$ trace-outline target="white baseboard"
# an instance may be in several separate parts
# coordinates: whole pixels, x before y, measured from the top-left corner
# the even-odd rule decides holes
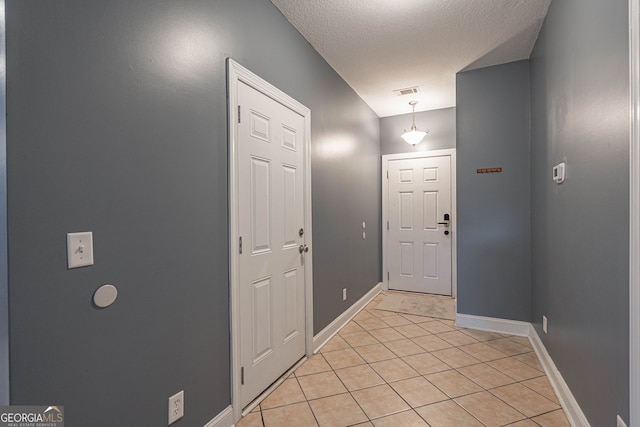
[[[589,423],[570,390],[548,353],[534,327],[530,324],[529,338],[545,372],[564,410],[569,422],[572,427],[590,427]]]
[[[382,291],[382,283],[379,283],[366,294],[320,332],[314,336],[313,341],[314,354],[316,353],[343,327],[354,317],[377,295]]]
[[[554,363],[543,344],[537,332],[531,323],[525,322],[479,316],[460,314],[456,314],[456,326],[493,332],[503,333],[528,337],[537,356],[549,380],[572,427],[590,427],[589,423],[570,390]]]
[[[526,322],[511,320],[487,317],[463,314],[456,313],[456,326],[487,331],[522,336],[529,336],[530,323]]]
[[[214,418],[207,423],[204,427],[231,427],[234,425],[233,420],[233,409],[231,405],[230,405],[221,412]]]

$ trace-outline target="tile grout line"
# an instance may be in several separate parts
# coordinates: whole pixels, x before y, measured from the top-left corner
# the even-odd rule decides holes
[[[312,408],[309,400],[306,395],[297,375],[296,375],[294,370],[293,374],[294,378],[295,378],[297,383],[300,388],[305,399],[305,402],[307,405],[316,422],[317,426],[320,426],[320,423],[315,413]]]
[[[356,404],[360,409],[367,419],[368,422],[372,423],[371,419],[364,409],[353,395],[347,386],[344,382],[339,376],[331,364],[329,364],[333,372],[343,385],[347,391],[347,392]],[[354,350],[355,351],[352,347],[350,348]],[[358,365],[353,365],[356,366],[360,366]],[[356,354],[358,354],[357,352],[356,350]],[[361,424],[363,423],[359,423],[357,424]],[[348,341],[347,344],[349,344]]]
[[[419,375],[419,377],[423,378],[430,384],[443,394],[443,395],[447,397],[447,399],[442,401],[442,402],[451,401],[472,417],[482,424],[486,425],[483,423],[475,416],[468,411],[457,402],[443,390],[435,384],[430,381],[429,380],[426,376],[427,375],[422,375],[421,373],[414,369]],[[417,343],[414,342],[412,338],[408,337],[407,337],[410,341],[417,345],[425,351],[425,353],[417,353],[420,354],[430,354],[446,366],[450,367],[451,369],[449,370],[453,370],[457,372],[457,370],[439,358],[431,352],[425,349]],[[430,425],[426,419],[420,415],[421,414],[416,411],[417,408],[425,407],[431,405],[429,404],[417,407],[414,407],[400,395],[400,398],[404,400],[411,409],[411,411],[417,414],[420,418],[420,419],[424,420],[427,425]],[[437,335],[437,333],[432,333],[432,332],[425,329],[425,331],[429,333],[431,335]],[[397,357],[400,358],[404,363],[404,357],[400,356]],[[393,386],[391,386],[391,384],[387,382],[387,383],[393,390]],[[420,327],[417,323],[413,323],[415,324],[419,327]],[[393,353],[393,350],[389,349],[392,353]],[[411,365],[407,364],[407,365],[411,367]],[[398,332],[402,334],[399,330]],[[450,348],[456,348],[454,347],[456,346],[452,347]],[[399,393],[395,392],[399,395]],[[435,402],[433,403],[437,403],[439,402]]]
[[[455,326],[451,327],[440,319],[423,316],[427,319],[433,319],[428,321],[420,322],[404,317],[401,312],[396,314],[411,323],[393,326],[385,322],[383,318],[395,316],[392,314],[381,317],[366,308],[362,311],[367,313],[371,317],[359,320],[363,321],[374,319],[387,325],[382,328],[376,328],[371,330],[390,329],[399,334],[404,338],[393,339],[386,341],[381,341],[356,319],[351,320],[362,330],[343,334],[339,331],[337,335],[343,340],[347,347],[346,348],[333,350],[323,353],[322,351],[318,353],[329,367],[330,371],[323,372],[330,372],[337,378],[346,391],[346,393],[340,393],[324,396],[321,398],[309,400],[300,382],[300,377],[294,372],[292,377],[296,378],[296,382],[301,391],[307,405],[311,411],[317,424],[321,425],[315,413],[311,407],[311,401],[348,393],[367,419],[364,423],[368,422],[373,423],[373,420],[395,415],[406,412],[412,412],[427,423],[429,422],[419,414],[416,409],[432,405],[439,402],[434,402],[424,405],[414,407],[391,385],[409,379],[418,378],[422,378],[448,398],[440,402],[444,402],[451,401],[475,419],[482,423],[475,415],[468,411],[459,403],[455,399],[480,393],[485,392],[502,402],[510,408],[525,417],[524,419],[539,424],[532,418],[541,416],[558,411],[564,411],[561,405],[524,383],[525,382],[544,377],[548,380],[545,374],[534,364],[523,361],[517,358],[532,353],[532,349],[510,336],[502,334],[498,337],[482,341],[471,334],[465,333],[468,329]],[[416,355],[426,354],[433,357],[449,369],[432,373],[433,374],[441,372],[453,371],[462,376],[474,384],[481,388],[481,391],[474,392],[455,397],[451,397],[426,377],[431,374],[422,374],[409,364],[405,359]],[[372,418],[366,413],[361,405],[356,399],[353,393],[357,391],[383,386],[385,385],[409,407],[407,409],[384,415],[380,417]],[[497,389],[512,385],[519,385],[532,392],[536,395],[557,406],[558,408],[528,417],[519,410],[492,392]],[[359,366],[366,366],[378,375],[384,383],[355,390],[350,390],[344,380],[339,376],[337,371]],[[478,366],[482,364],[493,369],[515,382],[488,388],[486,388],[476,381],[469,377],[459,370],[471,366]],[[384,378],[373,368],[372,363],[383,362],[395,359],[401,361],[413,370],[418,375],[394,381],[389,381]],[[536,371],[540,372],[540,375],[519,380],[491,365],[490,362],[511,359],[524,365]],[[351,350],[365,362],[341,368],[336,368],[326,359],[325,354],[342,350]],[[454,368],[434,353],[442,350],[455,349],[459,350],[464,354],[477,360],[479,362]],[[389,359],[376,360],[369,363],[357,349],[361,347],[373,346],[374,345],[380,345],[396,357]],[[469,346],[475,344],[483,344],[495,351],[504,355],[504,357],[483,361],[462,347]],[[414,341],[414,339],[424,336],[433,336],[442,340],[452,347],[442,349],[436,349],[431,351]],[[421,352],[402,356],[392,349],[387,343],[396,342],[401,340],[406,340],[421,349]],[[489,343],[497,341],[505,338],[509,342],[527,349],[526,351],[510,355],[491,345]],[[475,342],[461,344],[457,345],[438,336],[452,332],[462,332]],[[374,344],[353,345],[344,337],[352,334],[363,332],[376,341]],[[396,329],[404,326],[417,326],[426,332],[426,335],[420,335],[411,337]],[[437,322],[451,329],[450,331],[433,332],[420,326],[419,324],[432,323]],[[262,425],[265,426],[264,414],[261,405],[259,408]],[[294,402],[280,407],[293,405],[300,402]]]
[[[434,384],[430,381],[423,375],[416,371],[419,375],[415,377],[411,377],[414,378],[421,377],[423,378],[431,384],[448,398],[447,400],[451,400],[452,401],[462,408],[463,410],[474,418],[477,419],[474,415],[470,413],[463,407],[456,402],[455,402],[454,398],[450,396],[436,385]],[[428,422],[422,417],[420,415],[411,404],[407,401],[395,390],[391,384],[394,382],[389,382],[385,379],[383,378],[381,379],[385,381],[385,384],[389,386],[409,407],[411,411],[415,413],[428,424]],[[395,330],[399,333],[404,336],[412,342],[417,345],[424,350],[424,355],[425,354],[429,354],[432,353],[423,348],[418,344],[414,342],[411,338],[403,334],[399,331],[397,331],[396,327],[390,326],[389,327]],[[396,356],[396,359],[400,360],[405,363],[403,359],[408,356],[401,356],[399,355],[390,348],[386,346],[384,342],[379,342]],[[443,360],[437,357],[437,355],[432,355],[435,357],[441,362],[447,366],[450,366]],[[430,335],[438,335],[438,333],[433,333],[430,331],[424,330]],[[359,354],[356,348],[352,346],[347,342],[347,343],[355,352]],[[453,346],[448,348],[457,348],[453,343],[447,342],[450,346]],[[366,413],[364,414],[368,417],[369,421],[373,421],[372,420]],[[457,371],[455,368],[451,367],[451,370]],[[447,331],[445,332],[440,332],[442,333],[453,332],[451,331]],[[388,414],[384,416],[388,416],[393,415],[395,414]],[[398,341],[400,340],[392,340],[388,342]],[[373,369],[375,373],[376,372],[374,368],[370,368]],[[373,387],[368,387],[368,388],[372,388],[376,386],[371,386]],[[378,320],[380,320],[384,322],[384,320],[380,319]],[[420,326],[416,323],[412,323],[414,324]],[[369,365],[368,361],[366,365]],[[420,322],[423,323],[428,323],[426,322]],[[354,399],[355,401],[355,397],[352,396]],[[423,353],[417,353],[419,354],[423,354]],[[351,393],[350,389],[348,391]],[[363,412],[365,411],[361,408]],[[366,388],[363,388],[363,390],[366,389]],[[422,405],[425,406],[429,406],[427,405]],[[434,321],[438,321],[437,319]],[[459,396],[457,397],[461,397],[463,396]],[[357,401],[356,399],[356,403],[358,403]],[[402,411],[400,412],[404,412],[406,411]],[[358,325],[361,326],[362,328],[362,325]],[[444,350],[446,349],[441,349]],[[387,359],[390,360],[392,359]],[[403,380],[398,380],[401,381]],[[469,393],[472,394],[474,393]]]
[[[421,416],[416,410],[416,408],[412,405],[399,393],[394,389],[392,385],[393,381],[391,382],[387,381],[384,377],[380,377],[393,391],[404,403],[406,403],[410,410],[402,411],[392,414],[388,414],[384,416],[378,418],[385,418],[383,417],[394,415],[403,412],[408,412],[410,411],[416,414],[421,419],[425,421],[429,425],[428,421]],[[442,401],[453,401],[457,405],[463,410],[470,415],[475,419],[478,419],[474,415],[468,412],[465,408],[460,405],[451,397],[437,386],[430,381],[423,375],[419,372],[414,369],[415,372],[418,373],[418,376],[410,378],[424,378],[427,382],[433,386],[449,399],[444,400]],[[430,354],[430,352],[422,347],[418,344],[414,342],[411,338],[403,334],[399,331],[397,331],[396,327],[390,326],[389,327],[395,330],[402,335],[412,342],[417,345],[424,350],[424,353],[417,353],[420,354]],[[383,346],[393,353],[396,357],[398,359],[405,363],[404,358],[411,355],[403,356],[399,355],[390,348],[386,346],[384,342],[380,342]],[[450,367],[446,362],[440,359],[433,355],[435,357],[442,363]],[[365,414],[368,418],[370,422],[374,421],[365,413],[363,408],[361,408]],[[425,330],[428,334],[433,335],[437,335],[429,331]],[[359,354],[355,347],[350,347],[355,351]],[[421,406],[417,407],[429,406],[429,404]],[[397,340],[392,340],[388,342],[399,341]],[[374,368],[370,367],[375,372],[377,373]],[[353,395],[354,400],[359,404]],[[478,421],[482,424],[484,424],[479,419]],[[371,365],[367,361],[367,366]],[[413,369],[410,364],[406,364],[409,366]],[[394,382],[404,381],[403,380],[399,380]],[[451,370],[455,370],[455,369],[451,367]],[[411,323],[416,325],[418,323]],[[372,386],[371,389],[376,386]],[[380,320],[384,322],[381,318]],[[362,390],[367,389],[363,388]],[[456,348],[455,347],[450,348]],[[392,359],[387,359],[390,360]],[[346,383],[345,386],[346,388]],[[438,402],[433,402],[436,403]]]
[[[494,394],[490,391],[504,386],[516,384],[519,384],[523,386],[532,391],[544,399],[552,403],[556,403],[546,397],[542,395],[536,391],[527,387],[523,384],[520,384],[524,381],[527,381],[531,379],[539,378],[541,377],[535,377],[524,380],[518,380],[498,370],[496,370],[516,382],[510,384],[506,384],[502,386],[499,386],[488,389],[483,386],[472,379],[468,377],[463,373],[458,371],[458,369],[463,367],[470,366],[475,366],[483,364],[488,366],[492,366],[487,363],[488,362],[497,360],[501,360],[513,358],[520,362],[519,360],[514,358],[520,355],[529,353],[531,352],[526,352],[510,356],[496,349],[495,350],[505,355],[505,357],[500,358],[491,360],[486,362],[478,359],[473,355],[467,352],[460,348],[461,347],[467,345],[472,345],[478,343],[482,343],[473,337],[469,337],[477,341],[474,343],[457,345],[451,342],[447,341],[452,347],[450,348],[455,348],[460,350],[472,357],[476,358],[479,362],[480,363],[462,366],[458,368],[453,368],[451,369],[464,376],[475,384],[482,388],[482,391],[477,393],[480,393],[485,391],[496,398],[503,402],[525,418],[523,419],[531,419],[534,417],[529,417],[521,412],[516,408],[511,405]],[[457,402],[456,403],[455,398],[449,397],[447,393],[446,393],[428,380],[425,376],[421,375],[426,380],[435,387],[446,395],[451,400],[452,400],[466,412],[469,413],[468,411]],[[397,355],[399,359],[403,359],[407,356],[401,356],[396,353],[390,348],[389,349],[390,351]],[[414,412],[416,412],[414,407],[411,405],[400,395],[400,396],[409,406]],[[432,355],[446,365],[447,365],[446,361],[441,359],[436,355]],[[554,410],[539,414],[534,415],[537,417],[546,413],[554,411],[558,409],[554,409]],[[525,363],[526,362],[521,362],[522,363],[534,369],[538,370],[538,369]],[[457,398],[467,396],[475,393],[469,393],[469,394],[456,397]],[[509,340],[517,344],[522,345],[515,340]],[[406,337],[409,339],[413,342],[412,338]],[[442,332],[439,334],[447,333],[449,332]],[[438,333],[432,334],[433,335],[439,335]],[[392,388],[391,383],[387,382]],[[469,414],[476,418],[473,414]],[[402,332],[398,331],[397,332],[402,334]],[[415,345],[420,345],[414,342]],[[494,340],[500,339],[499,337]],[[491,339],[486,341],[492,341]],[[431,352],[426,351],[430,354]],[[395,329],[392,325],[391,327]],[[427,404],[423,406],[428,406]]]
[[[374,419],[382,418],[393,415],[403,412],[407,412],[410,411],[416,414],[417,415],[428,424],[428,422],[422,417],[420,415],[410,403],[401,395],[395,390],[389,381],[388,381],[383,377],[372,367],[371,367],[369,362],[368,362],[363,358],[364,362],[365,360],[365,365],[367,366],[375,372],[383,380],[385,384],[384,385],[386,385],[410,408],[407,410],[405,410],[391,414],[387,414],[381,417],[375,418],[371,418],[362,407],[355,397],[344,382],[339,376],[331,364],[329,362],[329,365],[332,369],[334,373],[342,383],[345,388],[350,395],[356,403],[360,408],[367,418],[369,422],[373,423]],[[372,336],[378,343],[383,345],[386,348],[393,354],[397,357],[396,358],[404,362],[403,357],[394,352],[393,350],[385,345],[385,343],[381,342],[374,337]],[[352,350],[355,351],[362,359],[362,357],[355,347],[351,345],[348,341],[345,340]],[[389,325],[388,327],[394,329],[394,330],[413,342],[412,340],[401,332],[396,330],[393,326]],[[365,390],[371,388],[377,387],[382,385],[382,384],[378,385],[369,387],[365,387],[361,389],[356,390],[354,391]],[[415,372],[419,374],[418,377],[422,377],[425,378],[417,371]],[[378,319],[384,322],[386,324],[382,319]],[[443,394],[448,397],[446,393]],[[359,365],[353,365],[356,366],[361,366]],[[389,360],[393,360],[391,359],[386,359]],[[411,377],[414,378],[418,378],[416,377]],[[367,331],[365,330],[365,332],[369,332]],[[428,381],[426,378],[424,379]],[[362,328],[362,325],[358,325],[361,326]],[[369,335],[371,335],[370,332]]]
[[[341,393],[324,396],[320,398],[314,399],[312,400],[319,400],[325,398],[337,396],[344,394],[349,394],[350,396],[356,404],[360,409],[367,419],[367,421],[363,421],[362,423],[357,424],[361,424],[365,422],[372,422],[372,419],[369,417],[355,397],[353,395],[347,386],[344,382],[340,377],[331,363],[325,359],[325,360],[330,368],[332,373],[336,376],[345,389],[347,393]],[[351,344],[345,340],[350,349],[357,353],[356,354],[360,355],[359,354]],[[314,414],[314,418],[316,418],[316,423],[317,421],[319,427],[321,425],[320,424],[314,412],[313,413],[313,408],[311,408],[312,413]],[[365,364],[355,365],[349,367],[351,367],[366,365],[368,365],[368,364],[365,360]],[[307,400],[307,403],[311,406],[309,402],[311,401]],[[302,390],[305,397],[306,399],[306,394],[304,394],[304,390]],[[341,368],[343,369],[347,369],[348,367],[344,367],[346,368]],[[341,351],[339,350],[334,350],[337,351]],[[322,353],[317,353],[320,354]],[[327,372],[329,371],[324,371]]]

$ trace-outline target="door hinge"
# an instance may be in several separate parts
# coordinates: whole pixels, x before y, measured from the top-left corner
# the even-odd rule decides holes
[[[389,179],[389,171],[387,171],[386,174],[387,179]]]
[[[244,385],[244,367],[241,367],[241,385]]]
[[[390,274],[388,270],[387,277],[388,282],[390,279]]]
[[[389,221],[387,221],[387,230],[389,230]]]
[[[239,239],[239,253],[241,254],[243,253],[243,249],[242,236],[240,236]]]
[[[237,108],[238,109],[238,113],[237,111],[238,117],[238,123],[241,123],[241,107],[239,104]]]

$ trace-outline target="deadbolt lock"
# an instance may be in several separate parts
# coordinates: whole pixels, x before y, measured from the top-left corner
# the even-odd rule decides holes
[[[304,234],[304,229],[302,228],[301,227],[299,231],[299,235],[301,238]]]
[[[438,222],[439,225],[444,225],[445,227],[449,227],[450,223],[450,215],[448,214],[444,214],[444,222]]]

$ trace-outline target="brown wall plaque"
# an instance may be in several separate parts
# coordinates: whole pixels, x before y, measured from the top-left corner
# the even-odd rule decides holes
[[[488,173],[500,173],[502,172],[502,168],[501,167],[499,168],[487,168],[477,169],[477,173],[479,174]]]

